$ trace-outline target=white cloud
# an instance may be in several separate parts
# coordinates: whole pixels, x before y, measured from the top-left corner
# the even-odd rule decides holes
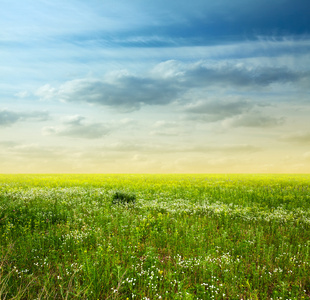
[[[162,62],[158,64],[151,70],[151,74],[155,77],[162,78],[168,78],[166,79],[172,78],[183,77],[184,75],[185,69],[184,71],[184,66],[180,61],[172,60],[167,60],[169,61]]]
[[[36,90],[35,95],[39,97],[41,99],[46,100],[53,99],[57,94],[56,88],[53,88],[51,85],[47,84],[46,84],[37,89],[37,92]]]
[[[20,98],[25,98],[31,95],[30,94],[28,91],[21,91],[17,93],[14,95]]]

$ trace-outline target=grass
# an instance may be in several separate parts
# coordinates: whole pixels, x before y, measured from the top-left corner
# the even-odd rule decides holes
[[[310,175],[305,175],[0,175],[0,299],[310,299]]]

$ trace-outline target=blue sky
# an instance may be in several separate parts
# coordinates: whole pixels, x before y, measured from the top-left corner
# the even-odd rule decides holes
[[[309,105],[310,79],[310,2],[306,0],[290,0],[256,1],[252,0],[186,1],[98,1],[60,1],[38,0],[12,1],[0,0],[0,172],[33,172],[37,173],[60,172],[147,172],[226,172],[310,172],[310,109]]]

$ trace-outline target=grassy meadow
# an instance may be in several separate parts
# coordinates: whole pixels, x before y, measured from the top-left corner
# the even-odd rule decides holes
[[[212,299],[310,299],[310,175],[201,175],[0,175],[0,299]],[[129,195],[129,204],[118,200],[117,195]]]

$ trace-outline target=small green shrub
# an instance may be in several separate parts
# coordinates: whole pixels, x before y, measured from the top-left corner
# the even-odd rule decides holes
[[[112,204],[135,204],[136,199],[136,195],[131,193],[127,193],[122,191],[116,191],[112,196]]]

